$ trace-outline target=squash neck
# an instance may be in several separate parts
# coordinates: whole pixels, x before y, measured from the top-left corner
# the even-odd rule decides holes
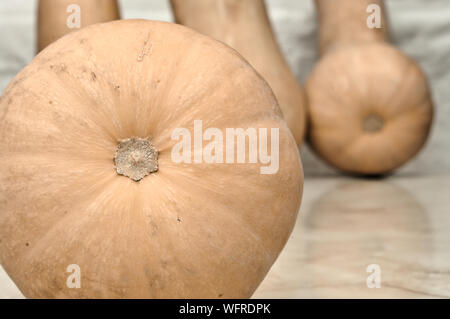
[[[388,31],[388,26],[383,1],[379,0],[315,0],[319,23],[319,48],[320,56],[339,47],[350,45],[355,45],[374,42],[385,42],[389,40]],[[372,24],[378,15],[379,17],[380,26],[376,27]]]

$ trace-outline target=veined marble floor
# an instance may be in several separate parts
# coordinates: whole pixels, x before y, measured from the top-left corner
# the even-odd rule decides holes
[[[380,180],[366,180],[350,178],[306,178],[302,208],[294,230],[288,243],[266,278],[255,293],[253,298],[443,298],[450,298],[450,175],[428,177],[414,176],[394,176]],[[370,275],[369,282],[373,287],[375,273],[366,271],[369,264],[379,268],[380,288],[369,288],[366,281]]]
[[[389,178],[367,180],[345,177],[306,177],[302,207],[290,240],[264,281],[254,294],[254,298],[444,298],[450,297],[450,174],[438,176],[393,176]],[[19,291],[0,266],[0,298],[24,298]],[[378,274],[380,288],[368,288],[376,284],[375,278]],[[367,272],[368,265],[372,265],[371,272]]]

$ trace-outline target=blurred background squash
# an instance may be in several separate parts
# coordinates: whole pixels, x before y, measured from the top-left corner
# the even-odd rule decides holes
[[[264,0],[170,0],[176,22],[182,24],[225,43],[229,45],[235,49],[248,60],[270,85],[276,96],[285,119],[299,146],[303,143],[306,127],[306,102],[303,90],[299,85],[285,60],[274,35],[266,9]]]
[[[417,154],[423,146],[429,134],[433,116],[433,108],[431,96],[426,78],[417,63],[389,44],[382,0],[362,0],[358,1],[348,0],[337,1],[331,0],[316,0],[319,24],[319,49],[322,56],[307,82],[310,122],[309,141],[316,154],[332,166],[347,172],[362,174],[385,174],[400,167]],[[367,8],[375,3],[380,9],[382,28],[369,28]]]

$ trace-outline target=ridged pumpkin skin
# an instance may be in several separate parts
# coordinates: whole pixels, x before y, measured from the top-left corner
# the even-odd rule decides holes
[[[229,47],[184,27],[168,23],[139,20],[127,20],[94,25],[65,36],[41,52],[9,85],[0,101],[0,263],[26,297],[63,298],[233,298],[250,297],[270,268],[286,242],[294,224],[301,201],[303,174],[296,144],[283,119],[275,98],[268,85],[241,56]],[[203,120],[203,128],[279,128],[279,171],[275,174],[260,174],[260,164],[174,163],[171,158],[172,147],[179,141],[170,139],[174,128],[187,128],[191,133],[194,120]],[[149,138],[159,153],[159,169],[137,182],[116,173],[113,160],[119,141],[131,137]],[[68,288],[65,283],[69,275],[66,268],[75,263],[81,268],[81,288]]]
[[[323,159],[336,168],[352,173],[376,175],[388,173],[404,164],[418,153],[426,142],[432,124],[433,108],[429,87],[426,78],[417,63],[387,43],[387,32],[383,16],[383,29],[369,29],[366,25],[366,19],[370,14],[365,12],[367,6],[375,2],[383,8],[381,1],[348,1],[316,0],[320,23],[320,50],[323,55],[307,81],[306,87],[309,105],[310,129],[308,138],[315,152]]]
[[[176,22],[180,23],[229,45],[242,54],[270,85],[276,96],[285,119],[299,146],[303,144],[306,127],[306,101],[304,91],[299,85],[285,60],[276,40],[263,0],[171,0],[173,10]]]
[[[107,22],[120,19],[120,14],[117,0],[39,0],[38,5],[38,52],[43,49],[51,43],[70,32],[77,31],[77,28],[70,28],[67,24],[68,18],[72,17],[75,12],[72,5],[78,6],[80,10],[80,16],[81,28],[93,24]]]

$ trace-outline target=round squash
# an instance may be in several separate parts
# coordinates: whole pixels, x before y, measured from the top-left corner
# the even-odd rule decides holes
[[[243,58],[231,48],[182,26],[168,23],[139,20],[124,20],[90,26],[61,38],[40,53],[8,86],[0,101],[0,263],[26,297],[65,298],[79,297],[98,298],[235,298],[250,297],[280,253],[294,225],[301,201],[303,173],[295,141],[284,120],[270,87]],[[173,152],[180,139],[174,137],[174,132],[185,129],[196,139],[193,125],[200,120],[204,130],[211,128],[224,132],[228,128],[235,128],[278,131],[278,143],[270,145],[271,157],[277,145],[279,152],[279,169],[272,174],[261,174],[262,162],[221,163],[174,161]],[[80,289],[67,286],[70,269],[80,269]]]
[[[327,0],[316,0],[320,24],[320,38],[319,45],[322,56],[307,82],[310,122],[309,140],[313,148],[320,157],[333,166],[344,171],[362,174],[385,174],[403,165],[420,151],[428,137],[433,117],[433,107],[429,89],[425,75],[414,61],[387,43],[387,34],[385,18],[381,15],[384,27],[371,29],[367,26],[367,7],[371,4],[378,4],[382,14],[383,2],[367,0],[357,2],[348,0],[339,1]]]
[[[107,22],[120,19],[120,14],[117,0],[39,0],[38,5],[38,52],[43,49],[51,43],[68,33],[89,25],[98,23]]]
[[[299,85],[285,60],[276,40],[263,0],[171,0],[175,21],[223,42],[234,48],[248,60],[270,85],[276,96],[285,119],[299,146],[303,143],[306,124],[306,107],[305,94]]]

